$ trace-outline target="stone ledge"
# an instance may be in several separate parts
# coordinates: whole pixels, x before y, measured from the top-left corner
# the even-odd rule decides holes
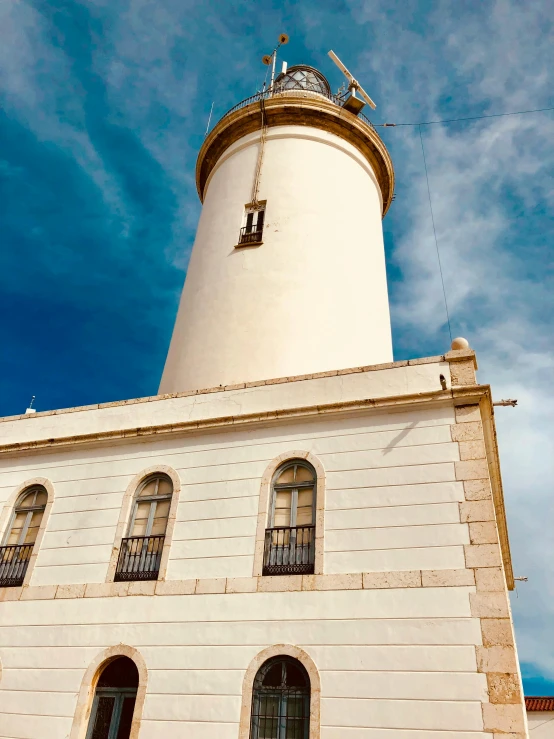
[[[302,581],[302,590],[339,590],[362,589],[363,585],[363,573],[356,573],[354,574],[339,574],[317,575],[304,575]]]
[[[450,428],[451,430],[451,437],[452,441],[459,442],[478,441],[483,440],[484,436],[482,421],[478,420],[479,421],[469,421],[461,423],[452,424]]]
[[[422,587],[422,574],[420,570],[414,571],[398,571],[379,573],[375,572],[367,573],[363,573],[363,585],[364,589],[407,588]]]
[[[468,405],[459,405],[455,407],[455,416],[456,424],[461,424],[481,422],[481,411],[478,403],[473,403]]]
[[[513,647],[513,637],[512,626],[509,618],[499,619],[481,619],[481,628],[483,647]]]
[[[460,513],[460,519],[462,523],[483,522],[495,522],[495,514],[492,499],[484,500],[459,503]]]
[[[507,595],[505,592],[477,592],[475,593],[470,593],[470,599],[471,613],[473,617],[482,618],[509,618],[510,615],[508,606]]]
[[[476,355],[475,351],[469,348],[464,349],[450,350],[444,355],[444,360],[450,363],[461,362],[466,362],[470,361],[473,365],[474,369],[477,369]]]
[[[486,459],[486,452],[484,442],[482,439],[476,439],[474,440],[463,440],[459,441],[460,460],[463,461]],[[458,424],[463,428],[465,424]]]
[[[477,668],[480,673],[490,673],[517,674],[518,667],[514,646],[496,646],[490,647],[476,646]]]
[[[69,585],[65,584],[63,585],[58,585],[55,596],[56,599],[83,598],[84,596],[86,588],[86,584],[71,584]]]
[[[485,731],[494,731],[503,734],[514,732],[525,732],[524,714],[524,709],[522,704],[516,705],[504,704],[482,703],[484,727]]]
[[[445,359],[450,362],[451,383],[453,387],[460,386],[473,385],[475,382],[475,360],[472,361],[465,358],[457,358],[454,360],[448,358],[448,355],[445,355]]]
[[[475,586],[475,581],[474,570],[470,569],[461,569],[459,570],[440,570],[422,571],[422,583],[423,587],[444,587],[467,586]]]
[[[488,477],[489,472],[486,459],[454,461],[456,481],[461,481],[482,479]]]
[[[492,498],[492,493],[490,481],[488,478],[483,479],[467,480],[463,482],[464,490],[464,496],[467,502],[473,501],[488,500]]]
[[[477,591],[490,592],[505,592],[506,588],[506,583],[502,569],[500,568],[480,568],[475,570],[476,583]]]
[[[495,521],[486,521],[482,522],[470,522],[469,527],[470,543],[475,545],[484,544],[497,544],[499,540],[497,528]]]
[[[0,601],[96,598],[193,595],[232,594],[307,591],[327,591],[377,589],[397,589],[429,587],[437,588],[448,587],[475,587],[474,569],[446,570],[428,570],[302,575],[199,579],[154,581],[141,581],[35,586],[19,588],[0,588]],[[495,598],[499,593],[490,593]]]
[[[495,704],[514,704],[521,703],[522,699],[518,675],[513,673],[503,674],[505,673],[487,673],[487,682],[489,693],[489,702]]]
[[[500,549],[497,544],[472,544],[468,545],[464,545],[464,551],[466,568],[499,567],[502,563]]]

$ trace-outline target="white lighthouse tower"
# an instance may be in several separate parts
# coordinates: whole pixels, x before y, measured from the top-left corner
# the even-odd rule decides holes
[[[167,393],[393,361],[382,227],[381,222],[391,202],[394,182],[392,162],[386,148],[368,120],[345,109],[344,101],[331,95],[328,82],[320,72],[305,65],[292,67],[277,77],[270,90],[240,104],[221,119],[206,140],[198,156],[196,179],[203,208],[159,393]]]
[[[387,150],[360,109],[369,99],[349,74],[349,97],[335,97],[320,72],[302,65],[282,73],[266,90],[225,115],[201,147],[196,178],[204,206],[159,396],[0,418],[0,732],[2,737],[99,739],[529,739],[508,594],[514,587],[491,387],[477,382],[475,353],[460,339],[444,355],[391,362],[392,355],[381,220],[393,197],[393,170]]]

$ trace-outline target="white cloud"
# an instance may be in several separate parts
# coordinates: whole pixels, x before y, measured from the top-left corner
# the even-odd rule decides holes
[[[515,574],[530,577],[512,600],[521,661],[533,663],[554,680],[554,654],[549,648],[554,611],[552,564],[554,553],[552,490],[554,450],[552,380],[554,366],[552,286],[549,279],[547,235],[536,230],[549,227],[543,211],[554,203],[551,174],[554,163],[554,113],[538,114],[497,118],[466,124],[423,126],[423,133],[436,226],[454,334],[465,334],[477,351],[480,366],[479,381],[492,384],[494,398],[515,397],[520,402],[517,409],[498,409],[496,414],[509,527]],[[554,6],[547,2],[524,5],[508,0],[466,6],[442,4],[422,21],[420,32],[399,28],[399,15],[385,14],[382,4],[354,2],[351,9],[357,19],[372,27],[377,49],[361,55],[357,62],[359,77],[377,82],[388,120],[403,121],[429,120],[546,107],[552,103],[549,73],[551,50],[549,31],[554,20]],[[405,350],[417,355],[419,343],[444,335],[444,310],[418,128],[383,129],[383,137],[395,156],[400,193],[390,217],[402,235],[396,240],[392,259],[402,272],[402,283],[395,288],[394,324]]]
[[[193,230],[198,210],[193,181],[194,158],[212,100],[216,100],[215,116],[254,91],[253,55],[284,28],[293,36],[285,58],[291,59],[296,29],[289,27],[294,16],[305,26],[308,45],[324,53],[332,45],[377,101],[379,120],[419,121],[551,106],[551,30],[554,24],[554,4],[546,0],[523,4],[514,0],[429,4],[430,11],[418,0],[391,3],[384,0],[348,0],[351,18],[330,8],[300,4],[287,28],[279,11],[265,9],[242,34],[240,23],[248,23],[248,8],[240,4],[232,20],[188,0],[129,1],[93,0],[82,5],[103,18],[102,37],[93,45],[88,73],[96,75],[105,89],[109,121],[130,127],[175,184],[178,216],[169,259],[184,259],[183,238]],[[515,572],[530,577],[513,601],[521,659],[533,663],[554,677],[554,657],[549,649],[554,603],[551,570],[554,552],[551,506],[553,401],[552,292],[547,283],[547,236],[538,231],[549,226],[541,211],[554,205],[553,168],[554,113],[542,113],[423,128],[434,212],[454,333],[465,334],[478,353],[481,382],[491,382],[495,397],[518,397],[520,407],[496,412]],[[128,221],[126,197],[87,130],[87,91],[70,55],[53,43],[47,18],[33,5],[17,0],[0,2],[0,60],[7,111],[30,127],[40,140],[52,141],[69,152],[98,185],[108,206]],[[435,344],[437,353],[446,349],[444,309],[417,128],[382,129],[398,170],[398,197],[387,220],[396,236],[392,258],[403,279],[394,289],[393,315],[399,351],[421,354],[421,345]],[[262,41],[253,37],[259,27],[274,28]],[[353,48],[366,48],[355,60]]]

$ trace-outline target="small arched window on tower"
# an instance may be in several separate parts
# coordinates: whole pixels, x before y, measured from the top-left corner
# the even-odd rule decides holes
[[[266,661],[259,670],[254,680],[252,706],[250,739],[309,739],[310,708],[310,697],[311,689],[309,676],[301,663],[289,656],[279,656]]]
[[[13,587],[22,585],[25,577],[29,562],[37,537],[47,503],[47,492],[43,486],[34,486],[24,491],[19,497],[14,508],[4,540],[3,545],[0,549],[0,587]]]
[[[265,536],[263,575],[308,574],[314,573],[315,545],[316,476],[314,468],[304,460],[290,460],[279,467],[273,478],[268,525]]]
[[[86,739],[129,739],[130,735],[139,679],[138,671],[134,662],[127,657],[122,656],[110,662],[103,670],[97,683],[87,732]]]
[[[128,535],[122,541],[114,581],[142,580],[156,580],[159,572],[174,485],[168,475],[156,474],[146,478],[139,487],[134,501]]]
[[[266,200],[250,204],[245,207],[244,224],[240,231],[238,247],[246,246],[259,245],[263,243],[263,232],[265,217]]]

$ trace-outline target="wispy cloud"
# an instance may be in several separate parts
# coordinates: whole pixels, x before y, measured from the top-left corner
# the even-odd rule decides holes
[[[549,565],[554,555],[554,540],[542,523],[552,519],[552,485],[554,446],[552,440],[554,352],[553,348],[552,223],[549,217],[553,203],[552,170],[554,163],[554,113],[541,113],[422,128],[437,235],[454,335],[464,334],[478,353],[481,382],[491,382],[495,398],[514,397],[520,402],[517,410],[498,409],[497,420],[515,574],[530,577],[513,599],[520,655],[530,671],[554,679],[554,655],[547,647],[554,617],[553,579]],[[373,29],[373,51],[360,53],[357,62],[366,79],[374,79],[389,121],[422,121],[554,106],[549,68],[554,10],[547,2],[530,6],[501,0],[468,6],[437,5],[407,29],[398,14],[369,3],[354,3],[351,8],[358,21]],[[383,134],[397,164],[398,194],[387,227],[391,244],[390,264],[398,276],[392,286],[394,325],[397,353],[419,355],[423,344],[443,351],[449,343],[418,128],[385,129]]]
[[[325,55],[333,47],[380,105],[373,119],[403,123],[553,106],[550,39],[554,22],[554,6],[548,1],[487,0],[471,3],[407,0],[396,4],[379,0],[330,0],[275,4],[269,0],[195,3],[189,0],[51,0],[47,3],[6,0],[0,6],[1,119],[0,156],[0,204],[7,248],[0,252],[0,310],[9,317],[2,345],[11,347],[3,363],[3,413],[19,412],[34,393],[41,409],[155,393],[199,212],[193,170],[213,100],[215,118],[256,89],[265,71],[258,58],[271,50],[279,31],[292,34],[284,59],[318,65],[337,87],[343,79]],[[552,322],[552,237],[554,113],[538,114],[422,128],[437,233],[454,333],[465,335],[478,352],[481,381],[492,383],[495,397],[518,397],[518,409],[498,409],[497,418],[515,573],[530,576],[513,601],[521,657],[528,675],[554,676],[554,659],[548,649],[554,604],[551,570],[554,544],[543,522],[552,520]],[[418,128],[380,129],[396,165],[397,198],[385,222],[396,358],[442,353],[449,345]]]

